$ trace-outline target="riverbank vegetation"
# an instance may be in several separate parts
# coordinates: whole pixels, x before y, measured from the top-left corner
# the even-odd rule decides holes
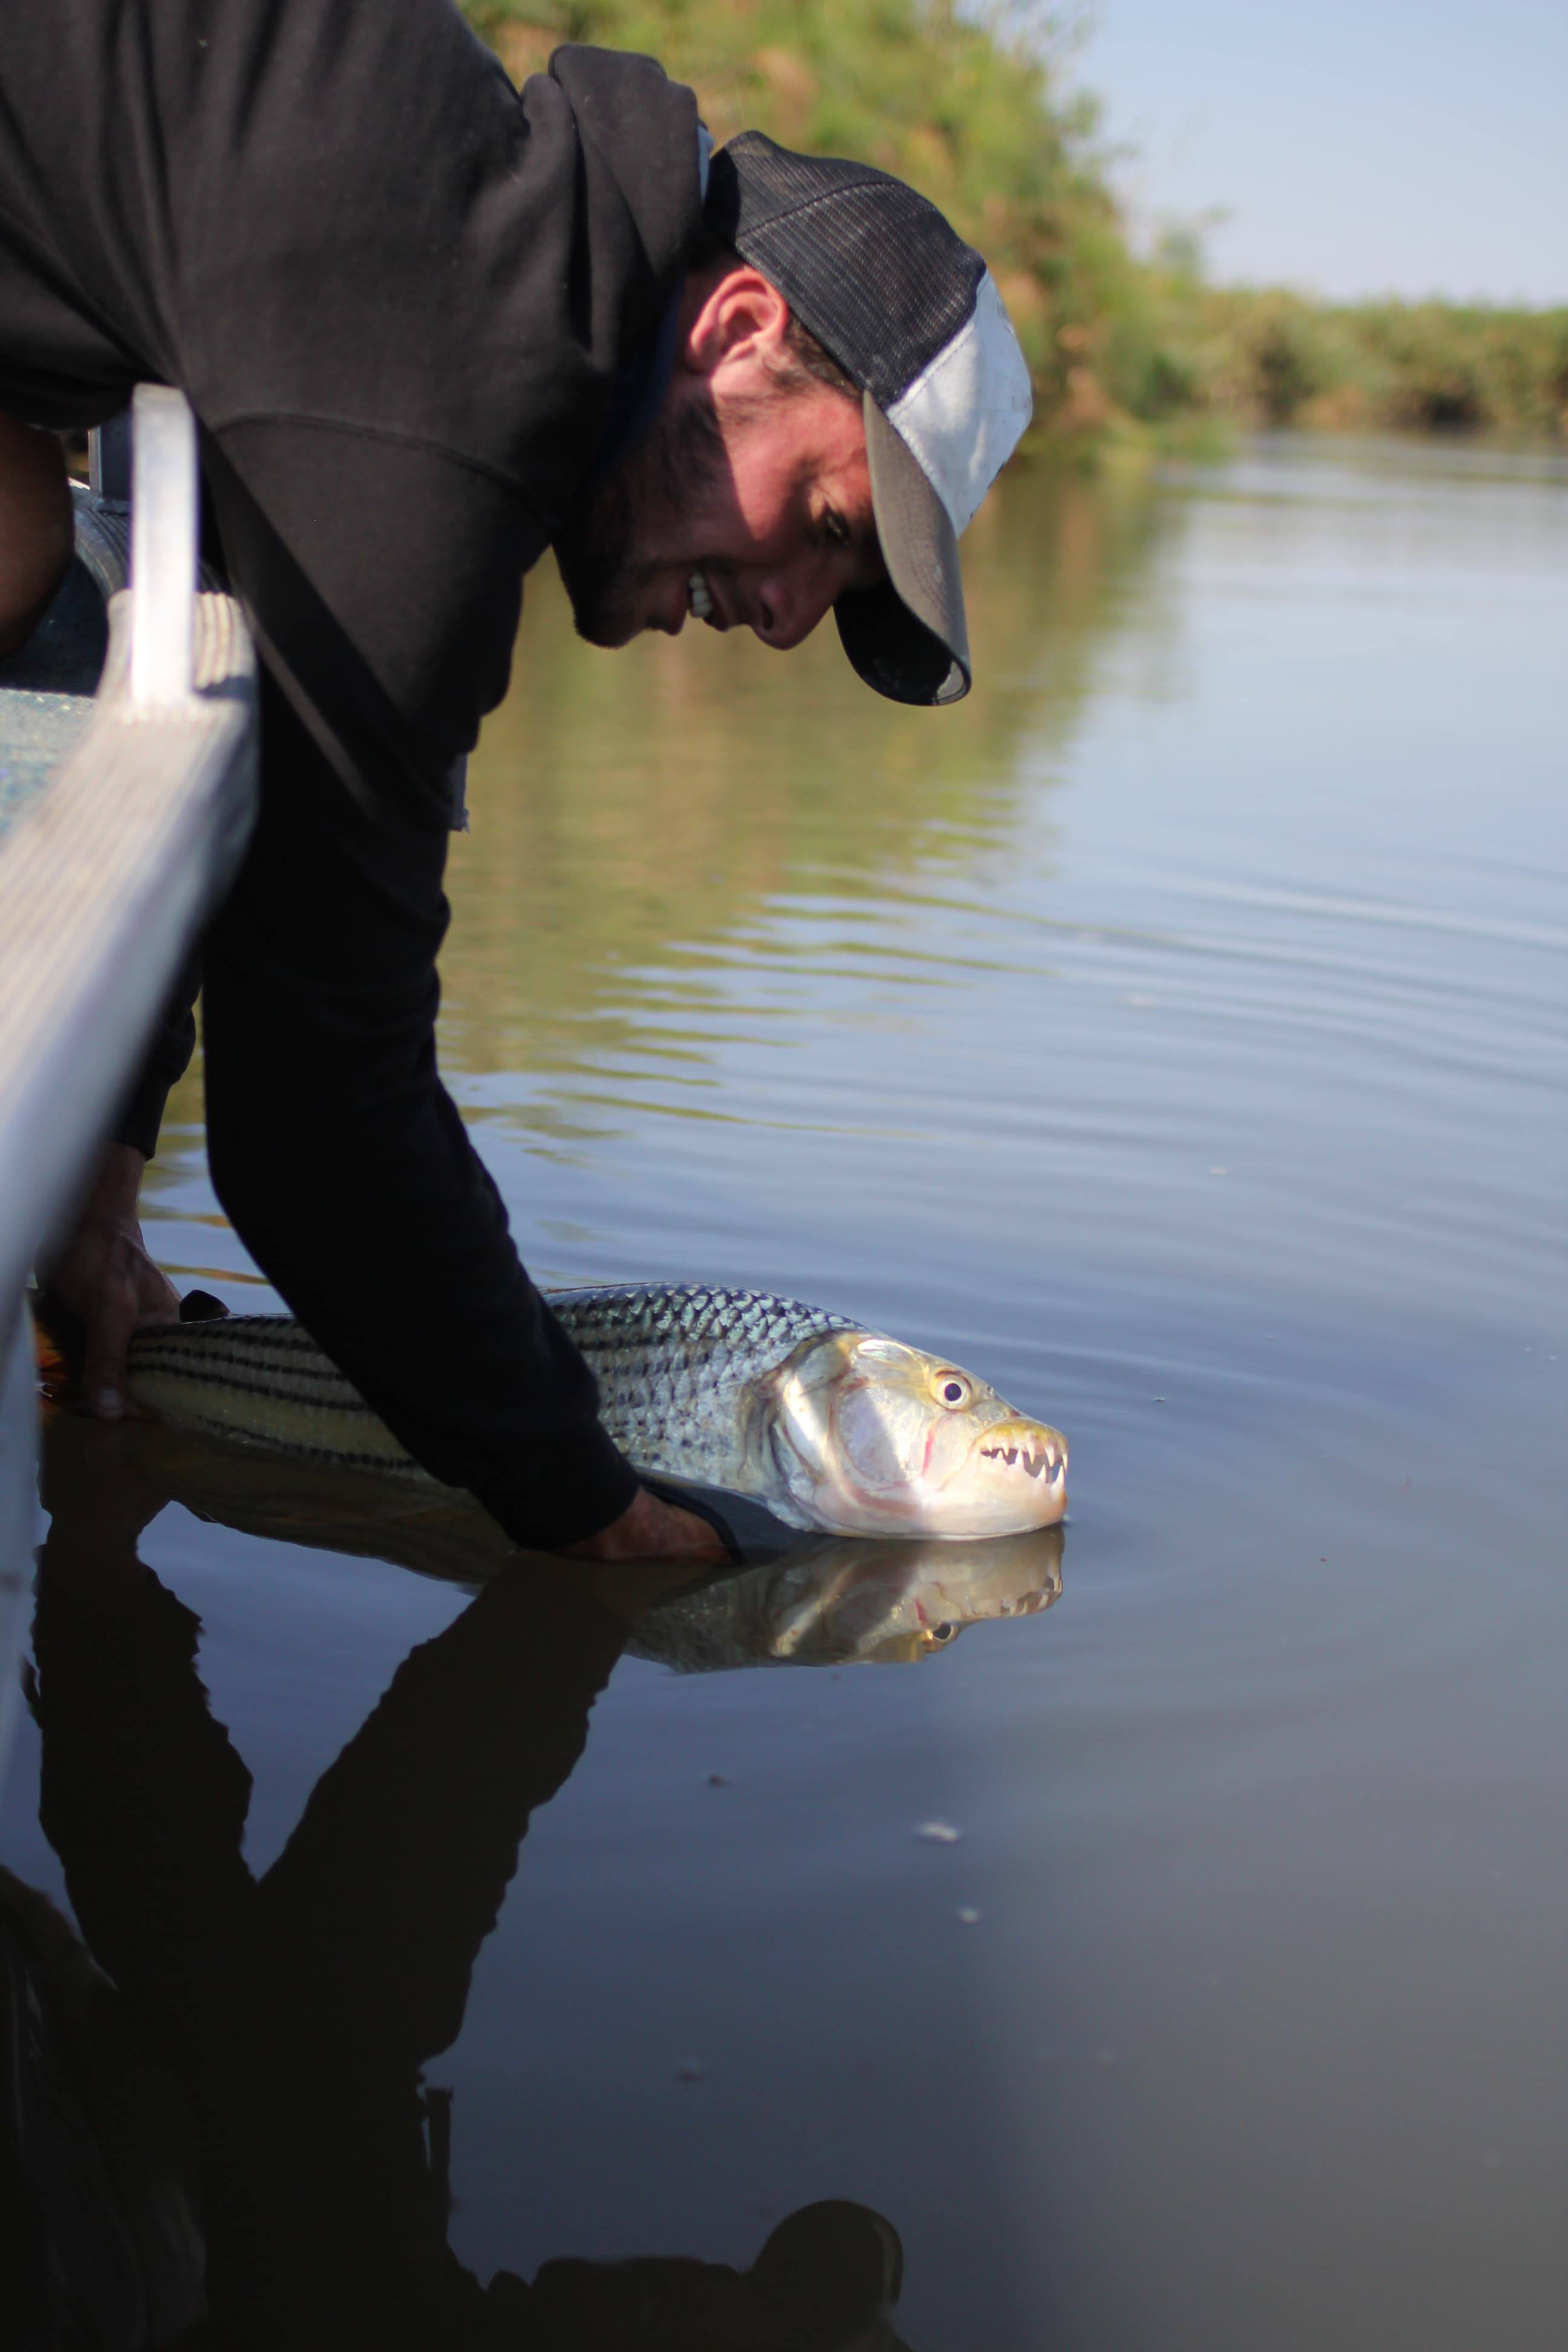
[[[1325,306],[1285,289],[1221,288],[1207,281],[1193,240],[1173,236],[1153,255],[1136,254],[1113,192],[1094,102],[1068,88],[1051,17],[1031,6],[961,7],[952,0],[466,0],[468,15],[517,80],[542,68],[557,41],[585,40],[646,50],[694,86],[717,139],[754,125],[789,145],[865,158],[921,187],[986,255],[1008,303],[1036,380],[1037,441],[1073,452],[1206,436],[1230,425],[1297,425],[1327,429],[1485,431],[1533,437],[1568,437],[1568,312],[1391,301]]]

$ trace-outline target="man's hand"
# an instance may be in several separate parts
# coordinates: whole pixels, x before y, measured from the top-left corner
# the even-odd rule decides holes
[[[670,1505],[641,1488],[633,1503],[621,1517],[592,1538],[563,1549],[565,1557],[609,1562],[661,1559],[727,1563],[731,1555],[714,1528],[697,1515]]]
[[[39,1270],[45,1284],[82,1323],[86,1336],[81,1387],[88,1408],[101,1419],[117,1420],[125,1411],[126,1349],[133,1331],[142,1325],[178,1318],[179,1297],[145,1251],[136,1210],[144,1158],[132,1147],[113,1142],[105,1149],[95,1180],[74,1227],[51,1262]]]

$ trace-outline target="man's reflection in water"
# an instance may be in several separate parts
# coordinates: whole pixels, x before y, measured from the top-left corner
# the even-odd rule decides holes
[[[412,1652],[363,1727],[318,1783],[283,1853],[258,1879],[241,1856],[251,1777],[209,1706],[195,1667],[199,1622],[137,1557],[136,1538],[164,1496],[138,1485],[130,1454],[111,1475],[117,1434],[61,1416],[49,1432],[46,1496],[54,1517],[37,1584],[35,1707],[42,1732],[42,1815],[90,1953],[115,1984],[124,2034],[184,2095],[195,2147],[207,2315],[195,2326],[147,2340],[228,2347],[559,2347],[700,2352],[837,2352],[896,2345],[884,2315],[897,2294],[901,2257],[891,2225],[858,2205],[809,2207],[776,2230],[748,2273],[676,2259],[549,2263],[530,2284],[501,2272],[485,2286],[448,2250],[442,2111],[422,2093],[421,2068],[458,2036],[478,1950],[495,1924],[531,1813],[563,1783],[584,1748],[589,1710],[664,1573],[594,1570],[595,1587],[530,1558],[497,1575],[446,1632]]]

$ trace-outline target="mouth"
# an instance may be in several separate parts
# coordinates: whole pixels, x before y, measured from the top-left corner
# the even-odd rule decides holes
[[[689,575],[688,583],[688,605],[692,617],[698,620],[711,623],[715,621],[717,604],[705,573],[700,570],[694,570]]]
[[[976,1446],[980,1457],[1007,1469],[1021,1469],[1030,1479],[1039,1481],[1044,1487],[1051,1487],[1065,1480],[1068,1459],[1068,1447],[1058,1433],[1037,1426],[1024,1430],[1004,1428],[993,1433],[989,1441]]]

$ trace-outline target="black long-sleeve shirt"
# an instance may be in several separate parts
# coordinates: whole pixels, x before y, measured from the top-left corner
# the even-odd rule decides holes
[[[542,553],[595,461],[617,382],[654,335],[700,222],[696,100],[649,60],[568,47],[520,93],[442,0],[0,0],[0,411],[56,428],[103,422],[143,379],[176,383],[193,402],[226,564],[263,656],[261,813],[247,862],[204,944],[208,1144],[218,1196],[254,1257],[320,1341],[428,1469],[476,1494],[520,1541],[559,1545],[605,1526],[630,1503],[636,1479],[598,1423],[593,1380],[518,1262],[500,1202],[439,1080],[433,1050],[451,770],[504,689],[524,573]],[[156,1106],[138,1089],[139,1141]]]

